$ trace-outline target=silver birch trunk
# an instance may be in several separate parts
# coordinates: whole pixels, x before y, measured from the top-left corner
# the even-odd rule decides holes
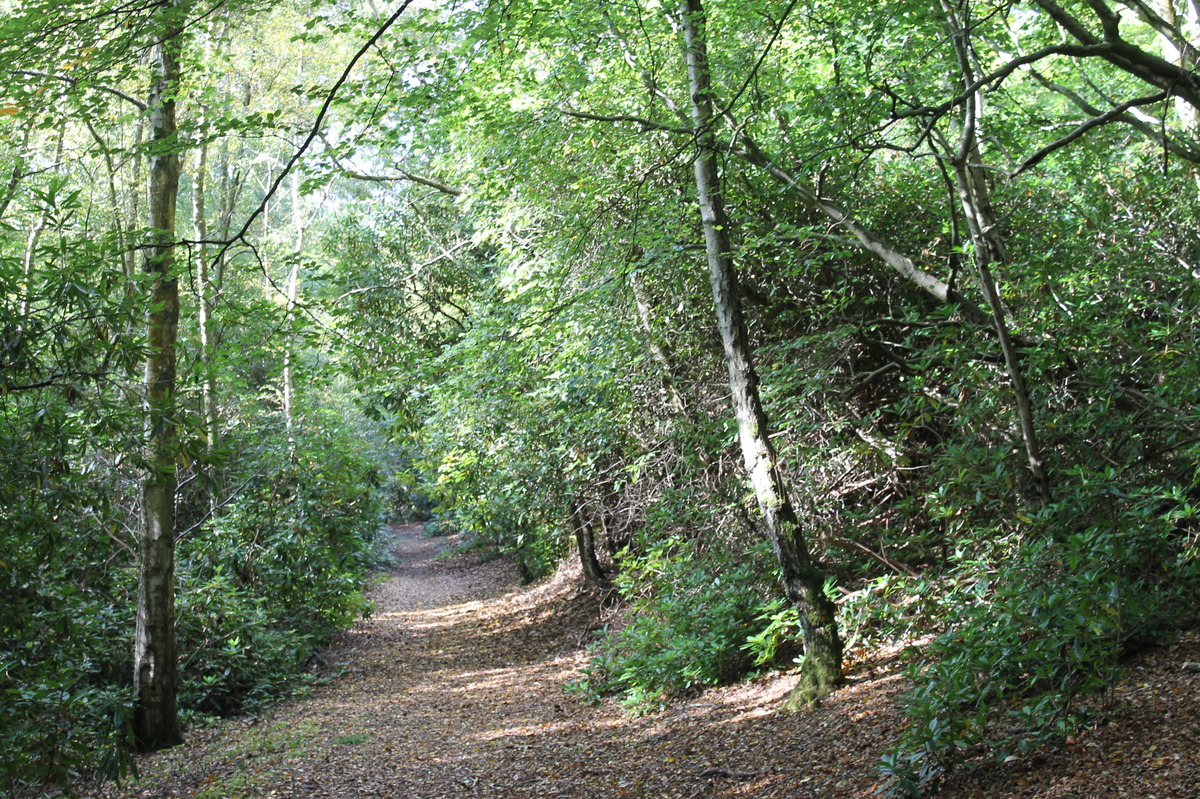
[[[742,455],[782,575],[785,594],[798,610],[805,652],[800,682],[786,703],[793,708],[818,702],[842,680],[842,646],[835,618],[835,606],[824,593],[826,575],[810,553],[786,487],[769,434],[769,423],[761,402],[748,332],[744,321],[736,271],[728,234],[729,224],[724,211],[718,167],[702,0],[684,0],[680,23],[684,38],[691,99],[691,115],[696,144],[695,178],[717,321],[727,365],[732,403],[737,422]]]
[[[178,442],[175,388],[179,304],[178,283],[174,270],[174,246],[180,161],[176,148],[175,91],[178,84],[177,34],[171,19],[175,5],[166,6],[153,55],[153,83],[148,105],[151,144],[148,222],[153,238],[147,250],[143,268],[152,281],[147,322],[149,351],[145,370],[148,428],[145,475],[142,495],[143,521],[140,537],[141,556],[134,653],[134,686],[137,697],[133,729],[140,748],[148,750],[165,748],[182,742],[177,706],[177,674],[174,601],[174,569]]]

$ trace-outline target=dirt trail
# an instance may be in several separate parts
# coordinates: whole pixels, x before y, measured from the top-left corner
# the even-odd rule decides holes
[[[184,746],[143,759],[141,781],[83,795],[108,799],[187,797],[234,799],[241,797],[378,797],[421,799],[448,797],[631,797],[697,799],[701,797],[869,797],[878,780],[874,764],[898,727],[892,697],[903,682],[895,670],[863,668],[855,681],[816,710],[787,715],[773,713],[794,679],[779,675],[712,691],[655,715],[634,718],[612,702],[590,707],[562,690],[584,662],[588,631],[599,623],[596,604],[577,589],[578,577],[567,573],[534,588],[518,588],[514,571],[503,560],[479,564],[468,558],[434,559],[444,540],[421,538],[419,525],[396,528],[399,566],[370,592],[377,612],[344,635],[326,658],[345,672],[307,697],[283,703],[262,719],[235,719],[192,735]],[[952,796],[1090,797],[1119,795],[1197,798],[1189,778],[1177,783],[1184,791],[1124,792],[1121,778],[1098,791],[1084,764],[1067,751],[1028,770],[1024,763],[960,785]]]

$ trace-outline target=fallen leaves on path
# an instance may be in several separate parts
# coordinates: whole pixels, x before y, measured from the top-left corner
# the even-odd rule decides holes
[[[850,683],[818,708],[791,714],[775,713],[795,678],[776,674],[706,692],[651,716],[635,717],[611,701],[593,707],[564,692],[562,685],[576,679],[601,610],[568,569],[538,587],[517,587],[515,571],[502,559],[479,564],[467,555],[436,561],[439,540],[420,538],[417,525],[397,529],[398,569],[371,590],[377,612],[347,633],[325,658],[343,673],[308,697],[281,704],[263,719],[234,719],[192,735],[187,745],[142,759],[142,780],[83,794],[101,799],[284,797],[522,798],[643,797],[661,799],[716,797],[869,797],[878,783],[876,763],[903,723],[892,699],[905,685],[898,666],[879,661],[860,664]],[[1133,666],[1133,682],[1114,691],[1115,721],[1066,746],[1017,763],[987,766],[954,779],[944,797],[1040,797],[1060,799],[1117,796],[1200,799],[1200,722],[1196,700],[1200,675],[1179,669],[1177,663],[1200,660],[1200,641],[1193,635],[1161,658]]]

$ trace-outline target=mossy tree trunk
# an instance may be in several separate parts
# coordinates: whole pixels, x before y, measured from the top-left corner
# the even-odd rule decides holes
[[[149,226],[154,237],[146,251],[144,269],[151,283],[147,321],[149,346],[145,372],[148,428],[140,549],[141,556],[134,654],[134,686],[137,696],[134,718],[134,733],[139,747],[148,750],[170,747],[182,741],[177,705],[178,684],[175,635],[174,570],[178,441],[176,395],[176,346],[179,316],[179,290],[173,261],[180,165],[177,143],[174,99],[179,79],[176,7],[171,3],[163,9],[153,59],[154,80],[149,101],[151,140],[149,206]]]

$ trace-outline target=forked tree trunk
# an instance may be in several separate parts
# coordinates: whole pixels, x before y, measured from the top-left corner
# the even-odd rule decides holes
[[[842,680],[842,644],[837,628],[834,603],[824,594],[826,575],[810,553],[789,496],[770,440],[768,420],[761,402],[748,334],[743,318],[737,275],[732,256],[718,170],[702,0],[684,0],[681,19],[691,96],[691,113],[696,144],[695,177],[718,326],[728,369],[733,408],[738,425],[741,450],[782,576],[786,596],[796,607],[803,633],[805,654],[799,684],[786,704],[795,707],[817,702]]]
[[[982,155],[979,144],[979,120],[983,109],[981,92],[976,91],[964,104],[961,138],[958,149],[952,158],[959,197],[972,238],[974,259],[982,292],[992,312],[993,323],[1005,362],[1013,392],[1019,424],[1031,477],[1042,504],[1049,504],[1052,498],[1050,480],[1045,468],[1038,440],[1031,402],[1019,356],[1009,330],[1005,311],[992,271],[992,264],[1006,264],[1008,260],[991,201],[991,196],[982,164]],[[950,30],[964,85],[972,85],[974,80],[973,62],[968,28],[959,18],[957,9],[947,0],[941,2]]]
[[[612,585],[597,556],[595,527],[584,503],[577,502],[573,504],[571,515],[583,576],[586,583],[599,589],[610,589]]]
[[[141,558],[134,654],[134,685],[137,696],[133,729],[139,747],[147,750],[165,748],[182,742],[177,709],[177,674],[174,607],[175,498],[177,483],[176,345],[179,311],[178,282],[174,273],[175,212],[180,169],[177,150],[174,94],[179,78],[173,3],[164,9],[154,53],[154,80],[149,103],[152,152],[150,159],[149,224],[153,235],[143,266],[151,281],[148,317],[148,352],[146,374],[148,436],[143,494],[143,521],[140,538]]]

